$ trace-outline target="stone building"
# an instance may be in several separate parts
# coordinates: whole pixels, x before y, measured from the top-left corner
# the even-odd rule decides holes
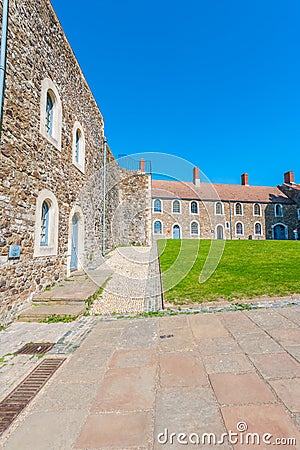
[[[193,182],[186,182],[159,180],[152,180],[152,221],[153,233],[156,237],[192,239],[254,239],[258,240],[265,239],[294,239],[294,231],[298,226],[298,220],[300,216],[300,210],[297,206],[295,198],[289,191],[300,193],[299,186],[293,184],[293,173],[288,171],[285,175],[285,184],[277,187],[250,186],[248,180],[248,174],[242,174],[241,179],[241,185],[200,183],[199,169],[195,167],[193,173]]]
[[[103,118],[49,0],[10,0],[8,16],[7,53],[0,149],[1,153],[1,185],[0,200],[1,214],[0,259],[1,280],[0,325],[7,322],[17,315],[19,308],[37,292],[69,275],[72,269],[101,264],[102,254],[120,244],[149,244],[151,224],[149,219],[150,195],[150,175],[120,169],[105,141]]]

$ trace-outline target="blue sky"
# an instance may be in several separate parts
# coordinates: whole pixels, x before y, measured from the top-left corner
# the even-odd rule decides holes
[[[177,155],[199,166],[212,182],[239,183],[241,173],[248,172],[251,185],[277,185],[283,181],[283,171],[294,170],[296,179],[300,184],[300,54],[300,6],[298,0],[242,0],[188,0],[184,2],[176,0],[154,0],[147,2],[143,0],[93,0],[82,2],[75,0],[51,0],[105,119],[105,132],[114,155],[147,152],[162,152]],[[177,166],[174,176],[180,177]]]

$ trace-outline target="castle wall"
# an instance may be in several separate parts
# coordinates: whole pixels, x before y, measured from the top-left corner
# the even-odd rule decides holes
[[[10,0],[7,57],[7,68],[3,115],[3,125],[0,145],[1,163],[1,181],[0,204],[1,209],[0,262],[1,277],[0,282],[0,325],[7,323],[17,315],[18,311],[33,295],[70,274],[72,238],[72,219],[75,214],[78,219],[79,235],[78,253],[78,269],[87,265],[97,265],[101,259],[102,240],[103,154],[103,141],[104,131],[103,118],[51,5],[48,0]],[[121,171],[108,147],[107,152],[107,184],[111,186],[106,196],[105,251],[112,249],[115,243],[111,232],[114,213],[119,204]],[[43,194],[51,206],[49,232],[53,241],[50,248],[39,246]],[[53,93],[55,100],[54,104],[53,135],[49,134],[46,127],[46,115],[47,91]],[[75,143],[74,126],[78,123],[82,134],[80,141],[84,148],[78,161],[74,161],[74,149]],[[130,241],[145,241],[145,232],[136,226],[131,229]],[[9,250],[12,245],[21,247],[20,258],[8,259]],[[133,236],[135,232],[142,234],[142,238]]]

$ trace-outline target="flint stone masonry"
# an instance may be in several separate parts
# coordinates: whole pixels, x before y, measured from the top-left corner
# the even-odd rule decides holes
[[[3,124],[0,148],[1,161],[0,224],[0,262],[1,270],[0,293],[0,325],[5,325],[15,318],[22,307],[31,299],[32,295],[65,278],[70,272],[71,227],[75,206],[79,212],[83,229],[83,249],[80,259],[80,266],[96,266],[101,262],[103,199],[103,118],[49,0],[10,0],[7,51],[7,70],[5,87]],[[139,193],[149,190],[150,183],[146,174],[129,174],[131,188],[126,188],[122,180],[129,176],[120,169],[108,147],[107,152],[107,184],[109,188],[106,196],[105,253],[117,245],[133,242],[146,244],[149,237],[145,228],[150,226],[147,209],[130,219],[126,212],[117,209],[128,193],[131,210],[140,211],[148,200],[139,200]],[[53,192],[58,204],[58,239],[57,254],[33,258],[37,199],[43,188]],[[40,106],[43,81],[47,78],[56,86],[62,104],[61,151],[40,132]],[[80,123],[84,133],[85,143],[85,172],[80,171],[72,162],[72,130],[76,120]],[[21,245],[21,259],[7,260],[9,245]],[[116,229],[122,230],[124,224],[130,229],[130,233],[120,234],[111,232],[113,222]],[[113,218],[118,210],[118,219]]]

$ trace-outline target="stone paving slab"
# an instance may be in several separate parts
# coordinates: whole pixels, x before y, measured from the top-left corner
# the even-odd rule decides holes
[[[79,328],[90,327],[76,351],[67,355],[67,359],[37,396],[0,440],[5,449],[25,450],[64,449],[105,449],[110,450],[175,448],[228,449],[269,448],[269,446],[246,446],[244,442],[233,443],[221,434],[229,431],[236,432],[241,423],[250,433],[271,433],[274,438],[295,438],[298,442],[275,447],[293,449],[300,448],[299,426],[300,422],[300,364],[290,349],[297,350],[298,325],[296,320],[300,307],[295,306],[276,310],[276,314],[266,310],[229,312],[196,316],[185,316],[144,319],[126,319],[106,321],[97,320],[92,326],[86,323]],[[188,438],[199,439],[199,445],[191,442],[184,445],[178,442],[184,432]],[[11,340],[20,336],[16,331],[6,341],[7,346],[11,345]],[[215,433],[216,445],[209,443],[210,433]],[[67,332],[76,339],[76,332],[70,327]],[[239,428],[239,436],[245,437],[245,432]]]

